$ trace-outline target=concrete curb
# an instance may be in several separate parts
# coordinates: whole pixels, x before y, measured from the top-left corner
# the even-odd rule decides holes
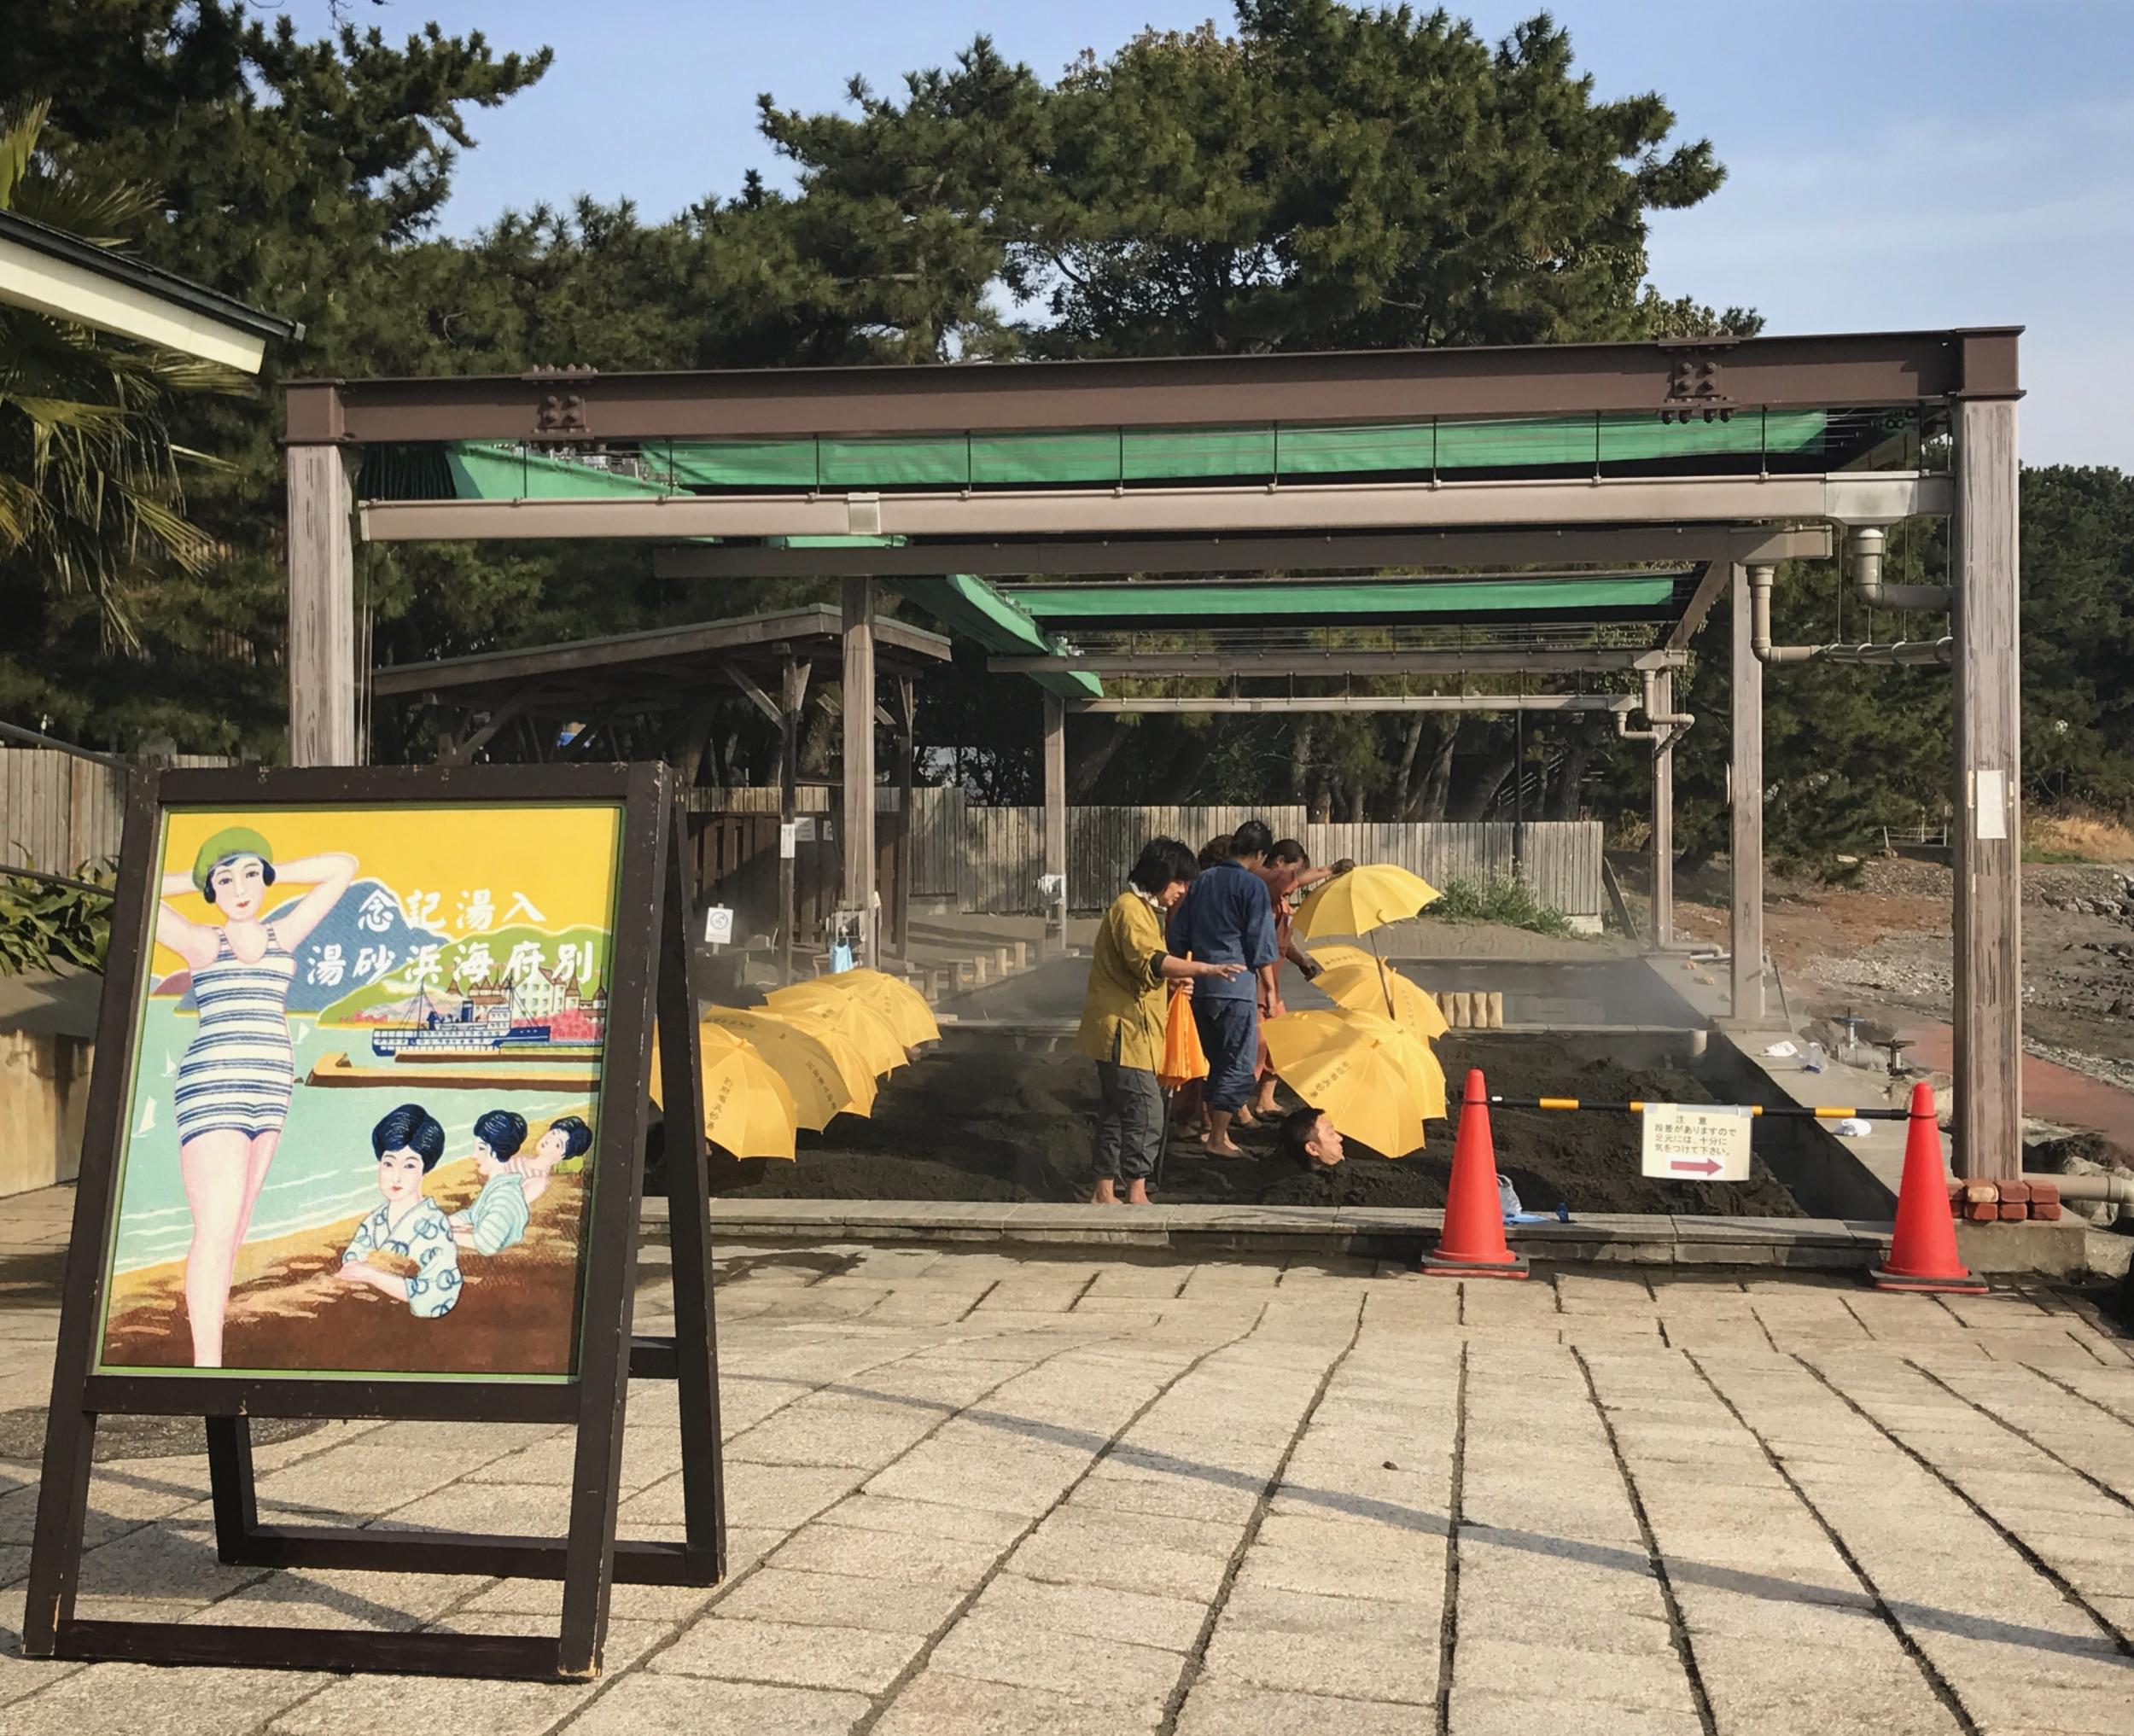
[[[884,1201],[720,1199],[713,1202],[712,1228],[715,1241],[918,1241],[938,1244],[1102,1246],[1194,1255],[1251,1253],[1271,1256],[1327,1254],[1413,1260],[1441,1228],[1442,1214],[1435,1210],[1285,1209],[1246,1205],[1183,1205],[1105,1209],[1078,1204]],[[1514,1250],[1543,1261],[1644,1266],[1763,1266],[1795,1269],[1864,1270],[1886,1255],[1889,1225],[1829,1219],[1730,1218],[1669,1215],[1594,1215],[1562,1223],[1511,1226],[1507,1235]],[[668,1240],[665,1200],[645,1202],[645,1233],[653,1244]],[[2061,1270],[2065,1267],[2023,1263],[1993,1270]]]

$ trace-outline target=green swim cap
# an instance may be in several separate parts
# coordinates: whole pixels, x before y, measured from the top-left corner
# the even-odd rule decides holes
[[[211,875],[215,866],[233,857],[256,857],[271,873],[273,859],[271,848],[263,836],[248,827],[236,826],[222,830],[208,838],[197,853],[192,874],[193,882],[203,897],[208,893]]]

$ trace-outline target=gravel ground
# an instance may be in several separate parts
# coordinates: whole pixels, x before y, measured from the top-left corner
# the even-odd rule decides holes
[[[1767,945],[1784,976],[1797,1014],[1838,1012],[1852,998],[1869,999],[1947,1020],[1951,1012],[1953,882],[1947,866],[1900,859],[1869,862],[1851,885],[1835,888],[1770,880],[1767,898]],[[2134,868],[2032,864],[2023,869],[2024,1017],[2030,1052],[2114,1084],[2134,1089]],[[1681,925],[1691,935],[1723,941],[1726,928],[1723,865],[1684,888]]]

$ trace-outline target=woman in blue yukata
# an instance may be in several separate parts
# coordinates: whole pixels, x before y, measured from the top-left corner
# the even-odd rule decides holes
[[[241,825],[221,830],[202,845],[191,871],[166,873],[160,888],[164,900],[195,891],[222,916],[221,923],[195,923],[166,901],[158,910],[156,939],[185,961],[198,1012],[197,1030],[178,1068],[174,1095],[181,1179],[194,1225],[184,1282],[195,1366],[221,1367],[224,1318],[235,1262],[286,1122],[294,1086],[294,1057],[286,1005],[296,967],[296,952],[350,887],[359,865],[353,855],[329,853],[277,863],[265,837]],[[278,883],[309,888],[288,912],[271,922],[261,919],[269,889]]]
[[[372,1137],[382,1203],[358,1226],[336,1275],[345,1282],[365,1285],[405,1303],[417,1318],[434,1319],[452,1311],[462,1289],[456,1242],[444,1211],[423,1192],[423,1180],[442,1156],[446,1135],[440,1124],[418,1104],[408,1104],[392,1110],[376,1125]],[[370,1255],[381,1251],[413,1260],[417,1270],[409,1276],[387,1273],[368,1263]]]

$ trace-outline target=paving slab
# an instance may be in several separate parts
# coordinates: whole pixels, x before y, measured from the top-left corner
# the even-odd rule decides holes
[[[615,1587],[604,1676],[573,1686],[41,1664],[17,1656],[37,1462],[0,1461],[0,1721],[33,1736],[302,1736],[347,1729],[801,1733],[1385,1736],[1442,1727],[1450,1736],[2061,1730],[2125,1733],[2134,1687],[2134,1364],[2115,1330],[2027,1280],[1961,1302],[1874,1295],[1851,1276],[1793,1273],[1774,1257],[1874,1244],[1857,1226],[1637,1221],[1602,1247],[1665,1242],[1666,1270],[1559,1262],[1520,1287],[1426,1279],[1357,1255],[1253,1247],[1206,1260],[1019,1240],[871,1242],[870,1212],[831,1202],[815,1244],[772,1233],[720,1253],[730,1576],[722,1587]],[[202,1459],[195,1453],[97,1466],[80,1615],[85,1617],[553,1633],[561,1588],[544,1582],[230,1569],[216,1559]],[[572,1468],[567,1433],[423,1424],[335,1427],[261,1450],[263,1506],[296,1518],[545,1530],[558,1522]],[[672,1389],[643,1384],[626,1420],[624,1534],[679,1536],[679,1436]],[[34,1294],[0,1296],[0,1343],[26,1391],[47,1378],[57,1319]],[[1684,1266],[1692,1246],[1753,1263]],[[963,1213],[965,1226],[1013,1223],[1013,1209]],[[650,1319],[668,1305],[656,1272],[643,1297]],[[1268,1233],[1264,1212],[1221,1233]]]

